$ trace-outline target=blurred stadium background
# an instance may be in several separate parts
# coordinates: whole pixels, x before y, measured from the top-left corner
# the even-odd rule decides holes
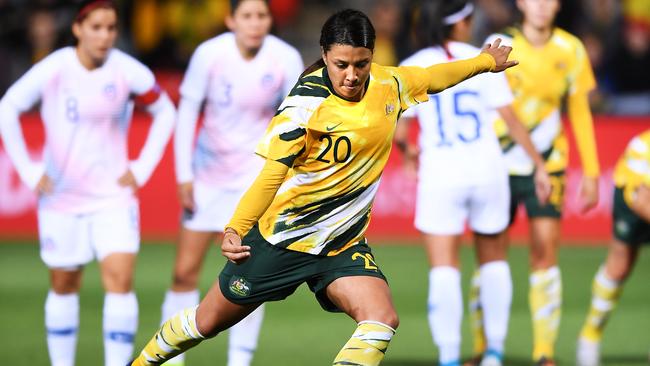
[[[599,154],[602,168],[601,199],[597,209],[585,216],[578,215],[575,194],[581,171],[573,153],[566,201],[561,262],[565,284],[565,303],[558,352],[560,364],[572,365],[575,340],[588,305],[591,279],[603,257],[610,236],[611,172],[616,160],[632,136],[650,127],[650,0],[564,0],[557,25],[579,36],[585,43],[600,85],[592,97]],[[21,184],[0,144],[0,343],[3,349],[1,363],[9,365],[47,365],[42,306],[47,290],[47,272],[38,255],[34,194]],[[402,173],[397,152],[388,165],[376,203],[369,233],[379,262],[391,281],[402,324],[384,364],[396,366],[432,365],[436,359],[426,321],[426,283],[428,266],[412,223],[415,182]],[[225,30],[223,19],[229,10],[228,0],[120,0],[121,29],[118,46],[154,69],[163,87],[177,101],[179,84],[190,56],[198,43]],[[318,39],[321,24],[329,14],[342,7],[360,8],[369,14],[377,29],[376,62],[384,64],[396,64],[415,50],[412,28],[414,0],[271,0],[275,21],[273,32],[297,47],[307,64],[319,56]],[[176,196],[170,147],[151,180],[140,192],[144,244],[139,258],[136,285],[141,314],[138,346],[157,328],[163,294],[170,280],[179,212]],[[269,306],[254,365],[327,365],[354,327],[347,317],[323,313],[306,289],[302,289],[287,301]],[[77,4],[73,1],[0,0],[0,95],[34,63],[52,51],[71,42],[70,24]],[[650,342],[650,253],[643,253],[606,334],[603,353],[605,365],[647,365]],[[517,244],[510,250],[515,288],[506,364],[527,365],[531,347],[531,336],[527,302],[527,256],[525,227],[519,219],[514,231]],[[81,295],[82,311],[78,364],[93,365],[101,360],[101,288],[96,266],[89,265]],[[474,43],[479,45],[486,35],[516,21],[515,0],[477,0],[478,8],[474,18]],[[189,354],[191,365],[225,365],[225,337],[219,337]],[[44,140],[37,111],[23,116],[23,128],[31,153],[38,157]],[[148,128],[149,120],[136,112],[129,140],[133,151],[138,152]],[[216,249],[210,253],[202,279],[203,290],[215,278],[223,263]],[[463,249],[463,270],[466,283],[474,266],[470,248]],[[463,344],[463,355],[470,356],[469,336]]]

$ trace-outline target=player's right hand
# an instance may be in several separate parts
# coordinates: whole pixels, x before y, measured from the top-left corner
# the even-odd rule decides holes
[[[40,179],[35,188],[36,192],[40,195],[46,194],[50,194],[53,190],[54,189],[54,185],[51,179],[45,173]]]
[[[543,165],[540,167],[536,168],[534,176],[535,190],[536,196],[540,205],[546,205],[548,202],[551,194],[552,188],[551,178]]]
[[[178,195],[180,203],[183,209],[190,210],[188,211],[194,212],[195,208],[194,196],[193,189],[193,182],[186,182],[178,184]]]
[[[225,257],[231,262],[236,264],[240,264],[247,260],[250,256],[250,246],[245,246],[241,244],[241,238],[236,231],[230,228],[226,228],[221,246],[222,254]]]

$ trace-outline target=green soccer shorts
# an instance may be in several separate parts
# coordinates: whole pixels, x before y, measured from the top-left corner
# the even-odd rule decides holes
[[[522,176],[512,175],[509,177],[510,182],[511,198],[510,209],[510,225],[514,222],[517,209],[520,204],[524,204],[528,218],[541,217],[561,218],[562,212],[562,205],[564,200],[564,196],[566,179],[565,171],[549,173],[551,184],[551,192],[548,203],[542,206],[538,200],[535,191],[534,175],[528,175]]]
[[[623,189],[617,187],[614,191],[613,208],[613,234],[615,238],[624,243],[629,245],[636,246],[650,243],[650,224],[642,219],[631,210],[625,201],[624,196]]]
[[[242,240],[242,244],[251,246],[250,257],[244,262],[238,265],[228,261],[219,276],[219,281],[221,292],[229,301],[241,305],[283,300],[294,292],[301,284],[306,282],[324,310],[332,312],[338,312],[342,311],[327,297],[325,289],[328,285],[338,278],[351,276],[368,276],[377,277],[387,281],[374,259],[370,248],[365,242],[357,244],[334,256],[321,256],[290,250],[272,245],[262,237],[256,224]]]

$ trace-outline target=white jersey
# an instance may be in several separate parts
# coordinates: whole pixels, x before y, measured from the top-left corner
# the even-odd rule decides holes
[[[111,50],[105,62],[101,67],[90,71],[81,64],[73,47],[66,47],[53,53],[35,65],[9,89],[2,101],[3,113],[10,113],[17,126],[17,114],[28,110],[40,100],[41,115],[46,134],[44,150],[44,170],[36,174],[30,164],[17,164],[16,168],[28,185],[33,187],[44,172],[54,182],[54,193],[39,196],[39,207],[63,212],[76,213],[90,212],[119,203],[127,203],[135,198],[130,188],[118,185],[118,180],[129,168],[141,185],[159,161],[155,158],[140,159],[130,166],[127,151],[127,133],[131,118],[134,97],[143,98],[143,102],[149,104],[158,100],[160,95],[153,73],[145,66],[130,56],[116,49]],[[22,144],[22,140],[5,133],[5,146]],[[162,150],[167,141],[168,133],[163,141],[155,142],[156,150]],[[6,117],[5,131],[14,130]],[[173,113],[169,119],[173,124]],[[174,127],[170,123],[169,132]]]
[[[192,156],[190,155],[193,133],[178,133],[182,129],[194,126],[196,122],[179,119],[175,146],[177,179],[179,183],[196,180],[214,187],[229,189],[246,189],[263,166],[263,160],[254,154],[255,148],[280,103],[293,87],[303,70],[303,62],[297,50],[277,37],[270,35],[266,36],[261,48],[253,59],[245,60],[236,46],[234,33],[225,33],[203,43],[194,52],[180,89],[182,98],[193,102],[198,106],[205,100],[204,118]]]
[[[496,108],[509,105],[514,100],[504,75],[491,73],[479,75],[441,92],[429,96],[430,102],[421,104],[405,112],[403,117],[418,117],[420,129],[419,142],[421,151],[420,158],[420,176],[433,175],[437,178],[430,181],[437,186],[464,186],[499,181],[505,173],[505,167],[500,148],[492,124],[496,117]],[[434,47],[423,49],[403,61],[401,65],[427,66],[459,59],[466,59],[477,56],[480,50],[468,44],[456,42],[449,42],[446,48]]]

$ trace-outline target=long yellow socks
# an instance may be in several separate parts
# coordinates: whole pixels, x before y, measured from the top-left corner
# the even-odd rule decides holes
[[[356,330],[350,339],[343,347],[334,360],[333,365],[362,366],[378,366],[383,359],[389,343],[396,330],[389,326],[379,322],[369,321],[361,321]]]
[[[559,267],[552,267],[548,269],[536,271],[530,275],[529,303],[532,317],[533,327],[533,359],[538,360],[542,357],[553,359],[554,355],[554,348],[558,333],[561,315],[562,287]]]
[[[473,340],[473,355],[481,355],[486,351],[487,343],[483,323],[483,312],[480,300],[480,273],[479,269],[476,269],[473,274],[471,281],[469,296],[469,312],[471,328],[471,332]]]
[[[192,307],[181,311],[165,322],[154,336],[145,347],[138,357],[132,364],[132,366],[146,366],[159,365],[169,360],[175,356],[193,347],[205,339],[197,330],[196,321],[196,307]]]
[[[618,302],[622,291],[620,283],[607,277],[604,268],[601,267],[593,280],[592,289],[592,297],[590,309],[580,334],[580,337],[594,343],[598,343],[601,341],[603,330],[610,315]]]

